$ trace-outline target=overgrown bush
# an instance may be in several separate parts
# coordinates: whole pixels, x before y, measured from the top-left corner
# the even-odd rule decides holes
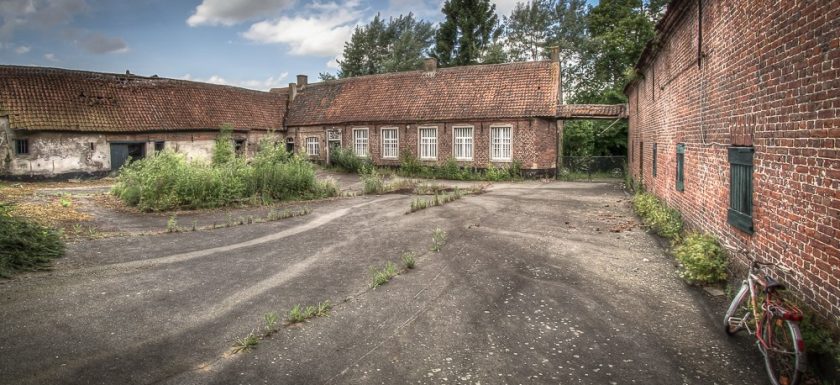
[[[263,145],[251,164],[235,157],[210,164],[186,161],[182,155],[166,150],[146,158],[130,163],[122,168],[112,192],[124,202],[145,211],[159,211],[177,208],[207,208],[224,206],[257,198],[267,201],[275,201],[293,199],[311,199],[338,195],[338,187],[331,181],[316,181],[313,165],[299,156],[288,154],[282,146]],[[224,159],[223,155],[217,158],[214,153],[214,160]]]
[[[215,165],[219,165],[226,164],[235,159],[235,151],[232,139],[232,127],[226,124],[221,127],[220,132],[215,141],[214,148],[212,154],[212,163]]]
[[[8,277],[17,271],[36,270],[44,268],[54,259],[64,255],[64,246],[57,232],[30,221],[12,216],[7,205],[0,203],[0,277]]]
[[[682,243],[677,246],[674,250],[675,257],[682,264],[682,268],[680,272],[681,277],[691,282],[700,283],[714,283],[726,280],[726,257],[724,251],[716,239],[711,235],[696,233],[691,233],[685,237]]]
[[[655,196],[649,193],[637,193],[633,199],[633,206],[636,213],[643,219],[644,223],[660,236],[670,239],[674,241],[678,241],[683,227],[682,217],[678,211],[667,206]]]
[[[360,173],[363,184],[364,194],[380,194],[386,191],[386,187],[383,176],[373,167],[369,167],[365,166],[367,167],[363,167],[362,172]]]
[[[369,159],[358,157],[352,149],[348,148],[336,148],[330,150],[330,160],[332,165],[346,172],[357,173],[363,170],[363,168],[370,165],[371,163]]]
[[[483,180],[497,181],[521,179],[522,175],[522,169],[521,162],[514,160],[508,168],[498,168],[490,164],[486,170],[480,170],[475,168],[463,167],[453,158],[449,158],[441,165],[424,165],[413,156],[409,154],[401,155],[401,162],[398,174],[405,177],[413,177],[431,179],[462,180],[474,181]]]

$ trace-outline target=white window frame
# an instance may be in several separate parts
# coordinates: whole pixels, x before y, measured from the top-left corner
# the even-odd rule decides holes
[[[511,162],[513,149],[512,147],[513,141],[513,124],[495,124],[490,126],[489,135],[490,135],[489,146],[489,150],[490,160],[494,162]],[[499,151],[500,155],[502,155],[502,147],[504,144],[501,139],[497,142],[494,138],[493,131],[506,128],[511,132],[507,139],[508,153],[508,157],[500,156],[495,156],[494,148],[497,144],[500,146]]]
[[[399,127],[382,127],[380,130],[381,143],[381,147],[382,153],[381,155],[382,159],[399,159]],[[385,134],[386,131],[394,131],[394,138],[386,139]],[[392,151],[389,150],[392,150],[393,154],[388,154]]]
[[[353,144],[354,154],[360,157],[365,158],[369,156],[370,152],[369,140],[370,138],[369,133],[369,129],[366,127],[361,127],[359,128],[353,128],[352,132],[353,134]],[[364,138],[357,137],[357,132],[362,132],[363,130],[365,133]],[[360,153],[359,149],[363,149],[363,153]],[[359,140],[363,140],[362,144]]]
[[[418,155],[421,160],[437,160],[438,150],[438,126],[419,126],[418,129]],[[434,130],[434,137],[430,138],[425,144],[422,134],[424,130]],[[424,145],[429,147],[429,150],[424,157]]]
[[[320,154],[319,148],[320,148],[319,142],[319,138],[314,136],[310,137],[306,137],[305,141],[306,145],[307,155],[310,156],[319,156]]]
[[[475,144],[474,126],[467,125],[452,126],[452,140],[453,146],[452,153],[455,160],[466,161],[471,161],[473,160]],[[459,130],[465,130],[468,129],[470,134],[469,137],[459,137],[456,135]],[[459,154],[459,150],[463,150],[463,154]]]

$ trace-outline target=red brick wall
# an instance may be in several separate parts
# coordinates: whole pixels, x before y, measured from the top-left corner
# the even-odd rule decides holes
[[[353,149],[353,136],[352,132],[354,128],[368,128],[369,138],[369,153],[375,164],[396,166],[400,164],[399,160],[383,159],[381,155],[382,149],[381,128],[398,127],[399,143],[399,155],[408,154],[419,157],[418,127],[437,127],[437,161],[423,160],[425,164],[442,164],[453,156],[453,126],[473,126],[473,161],[458,161],[462,165],[468,167],[486,168],[489,164],[490,138],[490,126],[495,125],[508,125],[512,127],[512,158],[521,162],[523,169],[542,170],[554,170],[556,155],[556,122],[544,119],[521,119],[519,120],[460,122],[397,123],[381,124],[376,123],[321,127],[293,127],[288,130],[288,134],[296,137],[296,143],[304,137],[319,132],[322,138],[327,129],[340,129],[342,133],[342,147]],[[511,162],[491,162],[498,167],[509,167]],[[322,153],[325,146],[322,142]],[[322,155],[322,160],[327,158]]]
[[[791,275],[775,272],[803,299],[840,327],[840,148],[840,12],[835,1],[728,1],[704,0],[702,14],[702,66],[698,66],[698,6],[696,1],[675,1],[674,10],[687,6],[687,12],[663,40],[653,62],[643,70],[644,77],[628,88],[630,131],[629,138],[631,171],[648,189],[681,211],[689,225],[713,233],[727,244],[750,249],[758,259],[780,263],[795,270]],[[729,168],[726,149],[732,145],[754,145],[753,205],[754,235],[745,234],[726,223],[729,200]],[[675,144],[685,143],[685,191],[675,191]],[[652,143],[658,143],[658,176],[652,176]],[[644,144],[641,158],[639,152],[640,141]]]

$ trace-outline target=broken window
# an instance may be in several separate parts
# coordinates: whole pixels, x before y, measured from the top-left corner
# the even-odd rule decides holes
[[[246,148],[245,145],[245,140],[243,139],[236,139],[234,143],[234,148],[236,156],[239,157],[243,156]]]
[[[15,142],[15,153],[21,155],[30,153],[29,152],[29,146],[28,139],[16,139]]]
[[[156,141],[154,144],[154,148],[155,152],[159,152],[164,150],[165,146],[165,142],[163,141]]]

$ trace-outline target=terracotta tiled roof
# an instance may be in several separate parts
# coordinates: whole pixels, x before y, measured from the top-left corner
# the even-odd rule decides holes
[[[611,105],[597,104],[572,104],[568,105],[562,105],[557,108],[557,118],[626,118],[626,105],[622,104]]]
[[[262,92],[233,87],[162,78],[99,73],[38,67],[0,66],[0,115],[10,115],[11,128],[25,130],[57,130],[119,132],[213,129],[219,128],[223,124],[230,124],[239,130],[262,129],[282,129],[287,94]]]
[[[291,104],[287,118],[287,126],[333,124],[360,122],[448,120],[467,119],[534,117],[554,117],[556,113],[559,67],[557,63],[548,61],[479,65],[439,69],[435,72],[413,71],[357,77],[311,84],[302,89]]]

